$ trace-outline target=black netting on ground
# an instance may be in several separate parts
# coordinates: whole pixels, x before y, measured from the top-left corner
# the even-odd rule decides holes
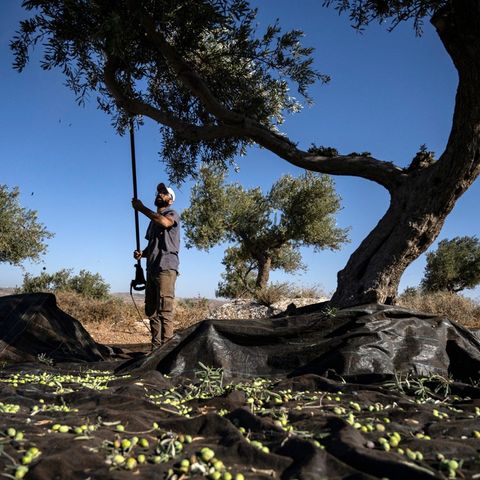
[[[111,350],[94,342],[88,333],[78,321],[58,308],[54,294],[36,293],[0,297],[0,361],[19,362],[36,360],[39,355],[45,355],[55,361],[66,361],[87,362],[103,360],[109,356]]]
[[[150,355],[127,361],[101,354],[87,364],[86,354],[78,351],[103,352],[74,320],[57,309],[51,297],[29,296],[37,306],[22,305],[28,298],[15,296],[1,302],[13,301],[10,309],[0,303],[2,339],[15,352],[14,363],[5,361],[0,374],[0,473],[33,479],[224,478],[270,479],[477,478],[480,473],[480,392],[478,381],[478,341],[465,329],[444,319],[377,305],[339,311],[335,316],[315,313],[265,321],[206,321],[177,335],[172,342]],[[34,339],[62,354],[54,359],[22,339],[22,332]],[[41,317],[42,333],[37,333],[32,319]],[[17,330],[11,320],[16,315],[25,327]],[[8,325],[17,334],[5,333],[3,326]],[[68,350],[59,346],[63,341],[69,345]]]
[[[400,373],[452,375],[459,380],[478,380],[480,368],[480,343],[475,335],[462,326],[441,317],[416,313],[406,309],[379,305],[368,305],[341,310],[334,315],[315,313],[280,318],[256,320],[206,320],[180,333],[170,342],[150,355],[125,364],[119,371],[147,371],[153,369],[169,375],[192,375],[199,361],[222,369],[228,377],[269,376],[287,375],[294,376],[312,373],[320,375],[336,375],[354,377],[368,375],[390,375]]]

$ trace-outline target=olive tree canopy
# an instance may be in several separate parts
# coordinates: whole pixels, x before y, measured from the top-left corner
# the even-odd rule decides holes
[[[191,204],[181,215],[187,238],[187,246],[207,250],[222,242],[234,243],[234,247],[227,250],[223,262],[227,269],[236,269],[244,286],[248,289],[248,279],[255,270],[256,276],[255,288],[266,288],[270,271],[280,269],[290,273],[302,268],[299,246],[312,246],[317,250],[326,249],[339,249],[347,237],[347,231],[336,226],[335,215],[340,208],[340,201],[330,176],[308,172],[298,177],[286,175],[278,180],[266,195],[259,188],[245,189],[239,184],[225,184],[225,172],[217,172],[205,167],[200,170],[199,178],[192,189]],[[231,281],[236,282],[235,272],[230,272]]]
[[[42,223],[38,222],[36,211],[24,208],[19,204],[19,188],[14,188],[10,189],[5,185],[0,185],[0,261],[14,265],[18,265],[27,260],[38,261],[47,248],[45,241],[54,236],[45,227]]]
[[[427,264],[425,268],[425,275],[421,283],[423,289],[427,291],[434,291],[445,290],[456,293],[465,289],[470,289],[476,287],[480,282],[480,242],[478,238],[465,236],[463,237],[456,237],[451,240],[447,239],[440,241],[436,250],[427,254]]]

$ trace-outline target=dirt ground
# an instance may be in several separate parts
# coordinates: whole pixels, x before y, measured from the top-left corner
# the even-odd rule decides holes
[[[116,324],[92,323],[84,324],[85,328],[95,341],[99,343],[109,345],[150,344],[151,339],[150,336],[148,324],[148,320],[144,320],[125,324]]]

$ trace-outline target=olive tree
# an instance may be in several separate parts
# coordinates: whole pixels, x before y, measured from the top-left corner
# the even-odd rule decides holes
[[[474,237],[465,236],[463,237],[456,237],[451,240],[447,239],[440,241],[436,250],[427,254],[427,263],[425,269],[425,275],[421,283],[422,289],[426,291],[436,291],[445,290],[456,293],[466,289],[475,288],[480,282],[480,242],[478,238]]]
[[[13,265],[18,265],[27,260],[38,261],[47,248],[45,241],[54,235],[46,229],[44,225],[37,220],[37,212],[20,206],[19,197],[20,193],[18,188],[9,189],[7,185],[0,185],[0,262],[4,262]]]
[[[230,280],[238,279],[247,289],[249,277],[256,273],[255,289],[266,288],[270,272],[277,269],[292,272],[302,268],[299,246],[313,246],[317,251],[325,248],[338,249],[346,239],[346,230],[336,227],[335,214],[340,208],[340,201],[330,176],[308,172],[298,177],[287,175],[280,178],[266,195],[259,188],[245,189],[239,183],[225,184],[225,171],[216,171],[205,167],[200,170],[198,179],[192,188],[191,205],[181,215],[187,238],[187,246],[207,250],[220,243],[231,242],[236,247],[227,251],[223,262],[228,270],[238,269],[238,274],[228,273]]]
[[[122,133],[131,115],[149,117],[160,124],[163,143],[162,153],[173,179],[180,180],[195,172],[200,161],[224,165],[254,142],[302,169],[329,174],[360,177],[383,186],[390,193],[390,204],[385,214],[352,255],[346,265],[338,274],[337,288],[331,301],[339,306],[371,302],[394,302],[401,276],[407,266],[432,244],[456,202],[480,174],[480,2],[476,0],[326,0],[326,4],[349,14],[354,27],[361,29],[375,21],[394,25],[412,18],[418,33],[425,18],[430,19],[457,71],[459,80],[451,131],[444,152],[436,159],[428,152],[421,150],[406,169],[366,153],[339,153],[333,146],[302,148],[280,130],[285,115],[299,110],[299,104],[289,95],[289,87],[295,84],[308,103],[308,87],[314,82],[329,79],[312,68],[312,50],[300,45],[301,30],[283,33],[275,23],[263,32],[255,31],[255,13],[246,0],[119,0],[115,2],[108,0],[27,0],[23,5],[35,14],[23,22],[11,45],[15,54],[15,68],[23,70],[33,45],[44,44],[43,69],[60,68],[80,101],[92,92],[96,93],[100,107],[113,116],[114,124]]]
[[[108,297],[110,287],[98,273],[92,273],[83,269],[75,276],[72,269],[62,269],[53,273],[42,272],[37,277],[27,273],[24,276],[22,285],[19,289],[21,293],[50,292],[75,292],[85,297],[97,299],[104,299]]]

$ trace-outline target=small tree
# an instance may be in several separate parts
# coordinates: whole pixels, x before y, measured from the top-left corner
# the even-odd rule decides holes
[[[480,283],[480,242],[478,238],[474,237],[465,236],[463,237],[456,237],[451,240],[446,239],[439,242],[437,250],[427,254],[427,264],[425,268],[425,275],[421,283],[423,290],[432,292],[443,290],[456,293],[465,289],[473,288]]]
[[[38,261],[41,255],[45,253],[47,247],[44,241],[54,236],[51,232],[47,231],[44,225],[37,221],[37,212],[21,207],[19,201],[19,189],[16,187],[10,190],[6,185],[0,185],[0,262],[5,262],[14,265],[18,265],[25,260]]]
[[[331,177],[308,172],[297,178],[287,175],[277,181],[268,194],[264,195],[259,188],[246,190],[239,184],[224,184],[224,173],[203,167],[200,172],[198,180],[192,189],[191,206],[183,212],[182,216],[187,238],[187,246],[207,250],[222,242],[235,243],[235,248],[227,251],[223,262],[227,269],[223,284],[219,284],[219,292],[232,296],[240,285],[250,290],[252,270],[256,273],[255,288],[264,288],[268,282],[270,271],[277,269],[293,272],[303,268],[299,246],[312,246],[318,250],[326,248],[337,249],[346,241],[346,229],[336,228],[334,214],[340,209],[340,198],[336,195]],[[232,269],[238,269],[236,274]]]
[[[234,246],[226,249],[222,263],[225,268],[225,272],[221,274],[222,279],[219,283],[215,294],[217,297],[232,298],[251,297],[255,291],[256,279],[256,267],[255,260],[249,257],[241,247]]]
[[[37,276],[32,276],[27,273],[24,277],[22,286],[19,290],[23,293],[32,293],[45,291],[49,292],[66,291],[73,291],[85,297],[97,299],[105,299],[108,295],[110,287],[98,273],[94,274],[82,269],[78,275],[72,275],[72,269],[63,269],[51,274],[44,272]]]

